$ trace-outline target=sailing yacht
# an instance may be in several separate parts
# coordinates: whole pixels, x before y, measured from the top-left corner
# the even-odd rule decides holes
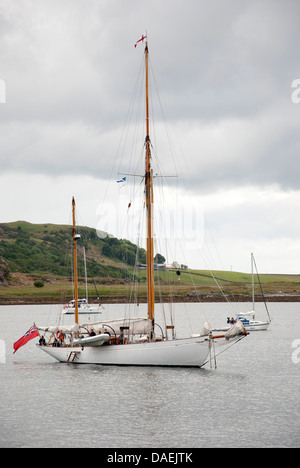
[[[78,299],[78,304],[79,314],[100,314],[102,313],[101,308],[101,304],[90,304],[86,298],[80,298],[82,299]],[[63,307],[62,313],[65,315],[74,315],[75,313],[75,298],[68,303],[69,304],[64,304]]]
[[[252,310],[244,313],[242,312],[237,314],[236,319],[242,322],[244,326],[247,331],[258,331],[267,330],[271,322],[271,320],[268,309],[265,299],[264,300],[266,311],[268,316],[268,320],[260,321],[256,319],[255,308],[255,302],[254,279],[254,266],[255,266],[258,279],[259,279],[258,271],[257,270],[254,255],[255,254],[251,253],[251,266],[252,288]],[[262,294],[263,292],[261,288]],[[259,282],[260,285],[260,279]],[[263,297],[264,299],[264,294]]]
[[[213,335],[211,326],[207,321],[201,331],[197,331],[191,336],[178,339],[174,331],[174,325],[170,325],[166,328],[172,328],[172,339],[168,337],[157,324],[155,317],[154,273],[153,192],[153,170],[151,166],[151,143],[149,129],[149,92],[148,59],[149,53],[147,39],[145,45],[145,70],[146,116],[145,159],[144,187],[146,211],[147,251],[147,317],[129,317],[91,323],[79,323],[78,302],[76,245],[77,238],[75,219],[75,199],[72,200],[73,222],[73,246],[75,290],[75,322],[72,326],[48,327],[36,326],[44,341],[44,334],[49,332],[50,338],[46,344],[36,345],[42,350],[60,362],[71,362],[79,364],[123,365],[134,366],[160,366],[201,367],[210,361],[210,356],[217,344],[223,345],[239,341],[248,334],[239,320],[226,334]]]
[[[85,247],[83,247],[84,266],[85,272],[85,284],[86,294],[85,298],[78,299],[78,314],[85,314],[89,315],[96,314],[101,314],[102,312],[101,308],[102,308],[100,303],[96,303],[92,304],[88,302],[88,288],[87,277],[86,256]],[[75,315],[75,299],[73,299],[68,303],[63,305],[62,310],[63,315]],[[80,235],[77,235],[77,239],[80,239]]]
[[[219,332],[223,331],[224,332],[230,330],[230,326],[234,325],[238,321],[242,323],[244,327],[247,332],[258,331],[262,331],[267,330],[271,322],[271,318],[269,314],[268,308],[265,300],[259,277],[255,261],[254,255],[255,254],[251,253],[251,266],[252,288],[252,310],[250,311],[237,313],[235,318],[227,317],[227,324],[231,325],[226,327],[215,329],[214,328],[214,332],[218,331]],[[266,312],[267,312],[268,320],[262,321],[256,319],[255,304],[254,276],[254,265],[256,269],[256,274],[258,278],[261,289],[261,291],[264,301]]]

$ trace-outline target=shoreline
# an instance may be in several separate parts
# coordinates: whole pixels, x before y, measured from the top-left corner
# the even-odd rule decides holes
[[[172,295],[172,303],[200,303],[245,302],[252,302],[252,295],[237,294],[226,297],[221,294],[202,294],[196,295],[189,294],[185,295]],[[40,305],[55,304],[59,305],[63,303],[54,297],[0,297],[0,305]],[[300,294],[266,294],[265,297],[266,302],[300,302]],[[121,295],[119,296],[103,297],[100,304],[123,304],[136,302],[127,296]],[[170,298],[168,295],[160,298],[155,298],[155,302],[170,303]],[[255,302],[265,302],[261,296],[259,297],[255,297]],[[147,302],[145,297],[140,297],[137,302],[143,303]],[[91,299],[90,303],[99,302],[96,297]],[[69,302],[69,297],[65,303]]]

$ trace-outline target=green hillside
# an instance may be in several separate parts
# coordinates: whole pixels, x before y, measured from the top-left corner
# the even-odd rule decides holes
[[[7,261],[11,272],[19,272],[31,274],[42,274],[46,273],[61,276],[70,276],[72,270],[71,266],[72,252],[72,227],[64,225],[44,224],[33,224],[23,221],[0,224],[0,256]],[[77,232],[82,236],[78,243],[78,252],[79,266],[84,276],[83,257],[83,245],[86,253],[88,277],[123,277],[127,275],[128,269],[134,265],[137,256],[139,262],[146,263],[146,253],[144,249],[137,249],[137,246],[126,240],[121,240],[111,237],[100,239],[94,229],[86,227],[78,227]]]
[[[0,224],[0,287],[0,304],[13,303],[18,300],[33,302],[61,301],[62,295],[70,300],[72,295],[72,227],[67,225],[41,224],[33,224],[23,221]],[[99,238],[95,230],[88,227],[80,227],[76,229],[82,238],[77,242],[78,258],[79,293],[83,297],[85,293],[83,245],[85,248],[88,278],[89,297],[96,298],[100,295],[102,299],[115,297],[119,300],[131,300],[134,294],[141,300],[145,300],[147,293],[146,272],[143,268],[135,274],[138,283],[133,287],[132,283],[133,267],[136,261],[140,264],[146,264],[146,252],[127,240],[107,236]],[[155,271],[155,283],[156,299],[159,295],[169,301],[170,294],[180,300],[215,300],[222,300],[226,297],[241,300],[251,300],[252,287],[250,274],[230,271],[183,270],[168,269]],[[269,298],[274,294],[277,300],[287,300],[287,295],[293,300],[300,299],[300,275],[280,275],[260,274],[260,281],[264,292]],[[255,291],[258,301],[261,294],[261,289],[257,278],[255,278]],[[36,288],[36,281],[41,281],[44,287]]]

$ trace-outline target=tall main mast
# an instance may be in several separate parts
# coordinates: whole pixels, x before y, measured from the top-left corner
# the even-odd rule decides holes
[[[151,155],[150,142],[149,119],[149,84],[148,61],[148,44],[146,40],[145,51],[145,61],[146,83],[146,124],[145,153],[145,187],[146,201],[147,223],[147,286],[148,308],[148,318],[152,320],[154,327],[154,253],[153,230],[153,171],[151,168]]]

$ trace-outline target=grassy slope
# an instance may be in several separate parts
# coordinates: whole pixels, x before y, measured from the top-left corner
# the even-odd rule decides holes
[[[72,240],[72,226],[65,225],[43,224],[33,224],[23,221],[16,222],[0,224],[0,255],[8,261],[11,271],[16,272],[41,274],[45,273],[67,276],[71,274]],[[128,255],[134,256],[131,251],[135,251],[135,246],[127,241],[100,239],[94,229],[86,227],[77,227],[83,239],[77,242],[79,265],[84,275],[83,258],[83,245],[85,246],[88,272],[90,276],[99,276],[124,277],[128,268]],[[116,242],[115,246],[109,249],[113,252],[109,255],[102,254],[102,249],[112,242]]]

